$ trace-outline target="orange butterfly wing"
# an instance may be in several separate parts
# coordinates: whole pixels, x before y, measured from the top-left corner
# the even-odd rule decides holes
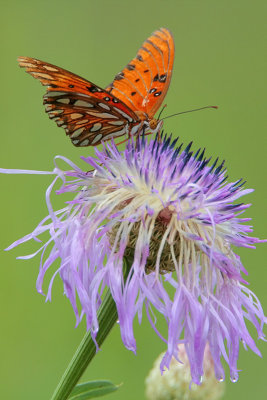
[[[101,141],[128,134],[128,125],[137,122],[138,118],[135,113],[112,94],[88,81],[68,71],[51,64],[33,58],[25,57],[18,57],[20,67],[25,67],[27,72],[40,81],[43,85],[47,87],[47,91],[44,97],[44,102],[48,116],[56,122],[58,126],[63,127],[75,146],[81,146],[98,145]]]
[[[163,101],[169,86],[172,74],[175,50],[173,36],[167,28],[162,28],[156,31],[145,41],[135,57],[121,72],[117,74],[114,81],[105,89],[114,95],[130,108],[134,111],[142,111],[147,114],[149,118],[153,118]]]

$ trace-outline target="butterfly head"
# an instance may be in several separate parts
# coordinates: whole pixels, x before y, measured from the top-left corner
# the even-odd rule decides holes
[[[162,120],[154,119],[148,119],[148,120],[144,122],[145,130],[150,132],[150,133],[154,134],[158,132],[162,129],[163,123],[163,121]]]
[[[146,113],[139,111],[135,111],[136,114],[140,122],[139,123],[138,128],[138,132],[137,134],[143,133],[148,134],[155,134],[161,130],[163,124],[163,120],[156,119],[154,118],[150,118]]]

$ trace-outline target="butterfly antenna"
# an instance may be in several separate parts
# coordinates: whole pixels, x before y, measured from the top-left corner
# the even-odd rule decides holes
[[[207,106],[203,107],[195,109],[190,110],[177,113],[170,115],[162,119],[163,120],[164,120],[171,117],[178,115],[192,112],[201,110],[211,108],[218,109],[218,106]]]
[[[157,119],[159,120],[161,115],[162,115],[162,114],[164,110],[167,106],[167,104],[163,105],[163,106],[159,114]]]

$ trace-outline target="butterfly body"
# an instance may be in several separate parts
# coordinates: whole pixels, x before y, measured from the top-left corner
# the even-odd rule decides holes
[[[19,66],[26,68],[27,72],[48,88],[44,96],[44,105],[49,117],[55,121],[59,127],[63,128],[75,146],[95,146],[106,140],[126,135],[127,138],[136,135],[156,132],[162,128],[162,121],[155,119],[154,116],[165,96],[170,82],[174,56],[174,46],[172,36],[167,29],[162,28],[154,33],[143,45],[134,59],[117,75],[112,83],[107,88],[103,89],[79,76],[56,66],[33,58],[25,57],[19,57]]]

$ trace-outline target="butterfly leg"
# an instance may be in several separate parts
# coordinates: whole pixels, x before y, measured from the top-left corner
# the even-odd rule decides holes
[[[119,145],[124,143],[128,141],[131,137],[132,136],[129,131],[128,125],[126,125],[126,130],[124,135],[128,135],[125,140],[122,141],[118,143],[115,144],[118,145]]]
[[[151,131],[146,132],[146,129],[150,129],[148,127],[143,124],[142,124],[138,130],[136,134],[137,138],[141,136],[145,136],[153,134],[153,132]]]
[[[128,136],[126,139],[118,143],[116,143],[116,146],[124,143],[128,141],[131,136]]]

